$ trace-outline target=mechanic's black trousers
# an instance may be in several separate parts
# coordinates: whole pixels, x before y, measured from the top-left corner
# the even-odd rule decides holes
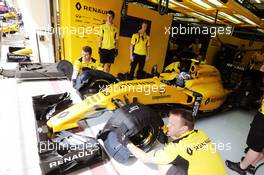
[[[143,71],[145,64],[146,55],[143,55],[133,54],[134,58],[133,62],[131,62],[131,66],[130,71],[129,78],[133,79],[134,73],[137,66],[138,63],[139,65],[137,73],[137,78],[143,78]]]

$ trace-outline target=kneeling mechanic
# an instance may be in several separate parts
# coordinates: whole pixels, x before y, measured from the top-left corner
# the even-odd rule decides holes
[[[168,127],[168,135],[174,140],[164,147],[164,148],[157,151],[153,151],[146,153],[131,143],[127,137],[119,135],[118,138],[121,143],[126,146],[134,156],[145,163],[153,163],[158,165],[161,174],[172,175],[227,175],[224,165],[223,161],[211,142],[207,135],[202,131],[194,130],[194,123],[193,118],[190,112],[185,111],[181,110],[171,110],[170,113]]]

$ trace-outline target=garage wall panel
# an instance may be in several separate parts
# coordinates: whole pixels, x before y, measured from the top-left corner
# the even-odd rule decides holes
[[[114,25],[120,30],[121,15],[120,15],[122,0],[71,0],[60,0],[60,24],[62,52],[62,57],[72,62],[81,56],[81,50],[83,46],[87,45],[92,47],[93,51],[93,57],[99,60],[98,49],[98,36],[99,26],[105,22],[106,16],[106,12],[109,10],[113,10],[116,14],[114,22]],[[133,4],[129,4],[128,9],[128,15],[151,21],[151,28],[150,39],[151,43],[150,54],[150,60],[146,63],[145,70],[149,72],[154,64],[158,64],[159,71],[162,70],[166,54],[169,35],[165,35],[165,27],[169,27],[172,21],[172,17],[166,15],[162,16],[158,14],[158,12]],[[111,73],[115,75],[120,72],[128,72],[130,68],[130,60],[129,56],[130,38],[126,37],[119,37],[118,45],[119,53],[114,64],[111,69]]]

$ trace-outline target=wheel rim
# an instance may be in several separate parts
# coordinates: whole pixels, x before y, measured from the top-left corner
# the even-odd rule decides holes
[[[153,143],[157,140],[158,130],[152,126],[148,126],[144,128],[144,129],[134,136],[130,138],[131,142],[135,144],[138,147],[146,152],[148,151],[153,147]]]

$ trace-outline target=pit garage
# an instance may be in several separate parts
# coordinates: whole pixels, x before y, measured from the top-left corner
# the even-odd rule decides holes
[[[106,1],[74,0],[35,1],[31,0],[0,0],[0,98],[1,137],[3,141],[0,147],[2,157],[0,173],[4,175],[22,174],[29,175],[43,174],[48,175],[69,174],[73,175],[90,174],[156,174],[221,175],[252,174],[259,175],[264,173],[264,124],[263,78],[264,65],[264,0],[181,0],[110,0]]]

